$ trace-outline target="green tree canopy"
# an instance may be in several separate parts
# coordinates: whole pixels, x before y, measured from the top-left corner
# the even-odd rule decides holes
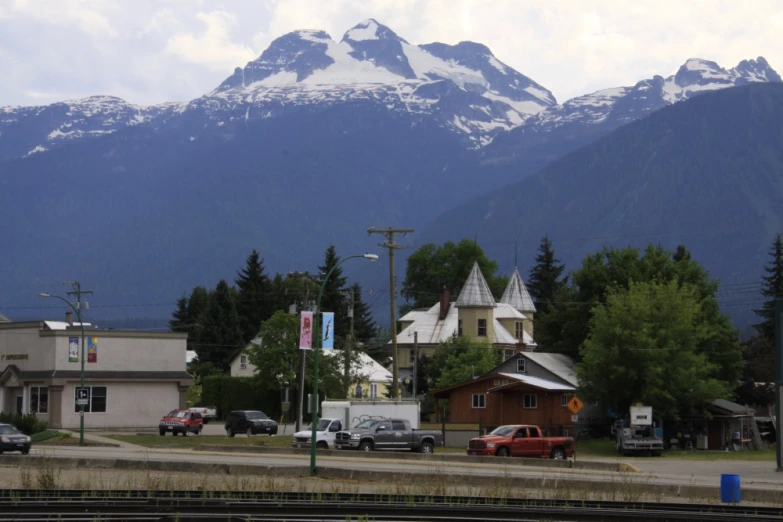
[[[703,299],[698,288],[674,280],[666,282],[629,282],[627,288],[617,287],[610,289],[605,304],[594,307],[590,327],[590,333],[584,344],[583,359],[577,366],[581,394],[589,401],[597,401],[619,412],[626,412],[631,405],[639,402],[653,407],[655,412],[667,418],[678,418],[683,415],[702,412],[707,404],[715,399],[728,397],[735,384],[716,378],[719,372],[716,364],[699,347],[711,337],[708,326],[703,320]]]
[[[767,341],[770,345],[774,345],[775,329],[774,320],[775,302],[777,298],[783,298],[783,239],[779,233],[769,252],[770,258],[769,264],[765,268],[766,275],[761,277],[764,282],[762,290],[762,295],[766,298],[761,309],[754,312],[764,320],[762,322],[754,326],[760,337]]]
[[[463,336],[454,336],[448,340],[440,343],[433,356],[428,368],[429,376],[434,384],[434,389],[441,389],[461,383],[486,373],[496,367],[501,356],[500,352],[487,343],[474,342],[470,338]]]
[[[422,246],[408,258],[405,279],[403,283],[401,295],[408,300],[413,308],[429,307],[438,302],[439,296],[444,285],[455,299],[467,279],[475,261],[479,264],[480,269],[496,299],[500,299],[508,281],[508,277],[496,275],[498,264],[488,258],[475,241],[464,239],[457,244],[448,241],[441,246],[430,243]]]
[[[560,290],[567,283],[562,278],[565,267],[555,256],[551,240],[546,235],[541,239],[535,264],[530,271],[527,286],[528,290],[535,302],[537,311],[540,315],[546,313],[550,304]]]
[[[629,288],[632,281],[639,282],[664,282],[676,281],[681,285],[689,285],[694,288],[701,303],[698,319],[700,325],[706,327],[707,335],[698,343],[698,350],[708,354],[709,360],[716,364],[716,376],[725,382],[738,382],[742,375],[742,347],[728,317],[721,313],[715,294],[718,288],[718,282],[710,278],[708,272],[690,256],[689,252],[683,247],[673,254],[661,246],[650,244],[642,254],[635,248],[606,248],[599,252],[586,256],[581,267],[570,274],[569,283],[558,292],[549,311],[540,318],[536,328],[536,340],[542,350],[567,354],[578,360],[582,357],[580,351],[590,331],[591,308],[605,303],[610,292]]]
[[[244,342],[248,343],[258,334],[262,321],[271,316],[270,306],[272,301],[269,294],[270,286],[268,277],[264,273],[263,260],[257,251],[253,250],[246,260],[246,266],[237,273],[236,283],[238,290],[237,308],[240,318]]]

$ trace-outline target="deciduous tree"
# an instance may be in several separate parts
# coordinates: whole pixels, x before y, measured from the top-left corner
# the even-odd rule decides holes
[[[454,336],[448,340],[440,343],[433,356],[430,366],[430,376],[434,384],[435,389],[441,389],[467,381],[483,374],[491,370],[500,362],[500,352],[487,343],[476,342],[465,336]]]
[[[676,419],[683,415],[703,412],[705,406],[715,399],[728,397],[735,384],[717,378],[718,367],[700,347],[710,336],[709,327],[703,320],[702,299],[699,288],[673,280],[666,282],[629,282],[627,288],[618,286],[609,290],[605,304],[594,306],[590,323],[590,333],[584,344],[583,359],[577,366],[581,394],[589,401],[596,401],[619,412],[627,411],[632,404],[639,403],[652,406],[655,412],[667,418]]]

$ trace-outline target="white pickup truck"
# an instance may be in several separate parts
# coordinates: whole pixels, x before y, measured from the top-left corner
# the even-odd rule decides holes
[[[343,420],[335,418],[321,418],[318,423],[316,433],[316,447],[320,449],[335,449],[335,434],[343,429]],[[312,423],[305,430],[295,433],[293,438],[292,447],[297,448],[309,448],[311,444],[312,428]]]
[[[189,411],[196,412],[200,413],[203,419],[203,423],[206,424],[211,421],[217,419],[217,411],[215,406],[206,406],[204,407],[193,407],[189,408]]]

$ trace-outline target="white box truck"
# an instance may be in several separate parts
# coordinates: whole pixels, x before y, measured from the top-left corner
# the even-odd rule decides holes
[[[321,418],[341,419],[347,429],[355,427],[358,423],[371,418],[387,418],[404,419],[409,421],[413,429],[419,429],[420,409],[420,404],[418,400],[398,400],[369,399],[365,400],[326,400],[321,403]]]

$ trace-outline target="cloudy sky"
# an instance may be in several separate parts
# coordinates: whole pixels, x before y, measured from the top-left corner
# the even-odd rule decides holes
[[[338,41],[347,29],[372,16],[412,43],[475,41],[487,44],[497,58],[551,90],[560,101],[601,88],[632,84],[643,78],[672,75],[689,56],[710,59],[730,68],[742,59],[764,56],[776,70],[783,73],[783,3],[779,0],[664,0],[640,2],[613,0],[361,0],[0,0],[0,105],[32,105],[97,94],[112,94],[140,104],[189,100],[211,90],[233,71],[261,53],[274,38],[296,29],[323,29]]]

